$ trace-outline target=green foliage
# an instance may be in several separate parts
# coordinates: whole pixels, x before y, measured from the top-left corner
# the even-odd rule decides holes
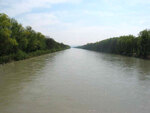
[[[139,55],[145,57],[148,55],[149,55],[150,51],[150,30],[145,30],[141,32],[140,31],[139,38],[138,46],[139,48]]]
[[[15,55],[13,54],[12,54],[5,56],[1,56],[0,59],[0,64],[9,62],[13,60]]]
[[[14,19],[13,18],[9,18],[6,14],[1,14],[0,12],[0,63],[7,62],[8,62],[12,60],[21,60],[29,57],[32,56],[40,55],[51,51],[57,50],[61,50],[69,48],[69,46],[57,42],[51,38],[48,38],[41,33],[39,32],[34,31],[30,26],[28,26],[25,28]],[[30,54],[31,53],[33,54]]]
[[[0,56],[8,54],[10,50],[11,51],[14,45],[15,46],[18,44],[14,41],[16,40],[11,39],[11,30],[10,29],[11,25],[10,20],[7,15],[3,14],[0,14]],[[6,46],[7,45],[9,46]]]
[[[130,56],[142,57],[145,58],[149,56],[150,54],[150,30],[144,30],[140,32],[138,37],[132,36],[134,35],[124,36],[116,37],[100,41],[100,42],[85,44],[87,45],[79,46],[79,48],[81,48],[91,50],[102,52],[118,54]]]
[[[19,49],[15,55],[14,59],[17,60],[22,60],[27,58],[27,54],[24,52],[20,50]]]

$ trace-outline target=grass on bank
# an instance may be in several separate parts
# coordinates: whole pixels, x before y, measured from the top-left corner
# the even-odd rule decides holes
[[[27,59],[33,57],[42,55],[55,52],[63,50],[66,50],[64,49],[53,49],[49,50],[39,50],[32,52],[28,53],[28,54],[20,50],[15,54],[5,55],[7,56],[1,56],[0,59],[0,64],[4,64],[12,61],[17,61]]]

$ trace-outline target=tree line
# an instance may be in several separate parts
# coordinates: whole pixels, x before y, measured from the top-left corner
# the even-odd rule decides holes
[[[23,26],[14,19],[13,18],[9,18],[6,14],[0,13],[0,63],[3,63],[8,62],[12,60],[19,60],[27,58],[34,56],[41,55],[41,54],[53,52],[61,50],[70,48],[69,46],[62,43],[59,43],[57,42],[53,39],[49,37],[43,35],[42,33],[34,31],[32,28],[33,27],[28,26],[24,28]]]
[[[139,57],[143,58],[147,58],[150,57],[150,30],[146,29],[142,31],[141,31],[137,37],[136,37],[132,35],[116,37],[111,38],[94,43],[89,43],[85,45],[77,47],[79,48],[91,50],[102,52],[109,53],[119,54],[123,55]]]

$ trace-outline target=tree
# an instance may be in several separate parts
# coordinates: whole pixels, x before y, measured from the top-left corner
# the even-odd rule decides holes
[[[149,55],[150,49],[150,31],[146,29],[146,30],[140,32],[139,35],[139,44],[138,42],[139,49],[140,53],[139,51],[140,56],[144,57],[148,57],[146,56]]]
[[[5,53],[6,55],[12,53],[10,52],[15,52],[14,48],[15,49],[16,49],[18,45],[17,41],[16,40],[11,38],[12,31],[11,30],[11,24],[10,20],[6,14],[0,14],[0,56],[4,55]]]

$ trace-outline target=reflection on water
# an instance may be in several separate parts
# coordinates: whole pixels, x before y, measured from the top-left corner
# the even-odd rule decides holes
[[[150,103],[149,99],[150,95],[150,61],[136,58],[117,55],[100,53],[86,50],[76,49],[70,49],[64,51],[58,52],[29,59],[22,61],[14,62],[3,65],[0,65],[0,113],[149,113],[150,109]]]

